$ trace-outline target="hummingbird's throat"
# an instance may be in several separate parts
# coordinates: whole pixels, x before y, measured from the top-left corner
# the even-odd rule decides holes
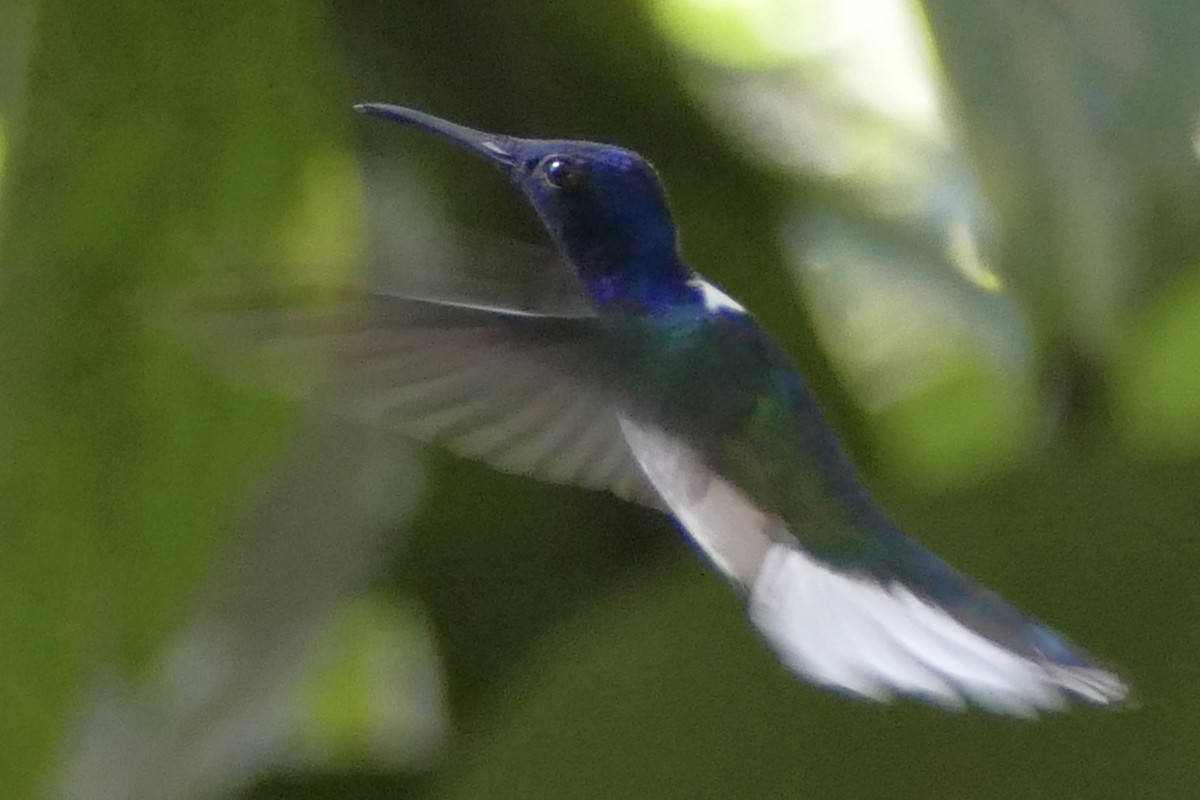
[[[593,305],[601,310],[615,310],[652,313],[686,301],[695,291],[688,285],[694,274],[684,263],[675,249],[640,250],[631,248],[613,249],[610,242],[603,246],[576,250],[564,249]]]

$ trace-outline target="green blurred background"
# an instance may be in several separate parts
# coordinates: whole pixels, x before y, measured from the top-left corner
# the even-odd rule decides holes
[[[0,788],[3,798],[357,798],[1200,797],[1200,302],[1200,5],[1190,1],[852,0],[462,0],[201,2],[6,0],[0,7]],[[705,571],[664,518],[606,496],[515,478],[298,411],[266,390],[223,380],[153,322],[161,296],[193,283],[363,281],[507,291],[547,269],[536,220],[494,172],[440,142],[351,114],[355,100],[396,101],[496,132],[619,142],[650,157],[667,183],[691,263],[751,306],[804,368],[887,508],[922,541],[1128,672],[1141,701],[1134,711],[1074,713],[1033,723],[855,703],[792,682],[747,628],[735,597]]]

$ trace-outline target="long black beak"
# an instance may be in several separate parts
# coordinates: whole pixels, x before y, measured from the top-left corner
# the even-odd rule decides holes
[[[462,126],[420,111],[393,105],[378,103],[364,103],[353,105],[355,111],[428,131],[444,138],[490,161],[511,177],[516,161],[514,144],[516,140],[512,137],[486,133]]]

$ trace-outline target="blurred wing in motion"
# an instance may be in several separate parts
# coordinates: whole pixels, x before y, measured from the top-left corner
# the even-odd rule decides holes
[[[600,321],[588,316],[550,316],[508,309],[418,299],[375,293],[346,296],[331,306],[301,306],[273,303],[227,310],[208,316],[206,340],[216,342],[217,358],[239,374],[253,370],[250,380],[283,388],[289,394],[366,423],[384,427],[507,471],[553,482],[609,490],[619,496],[657,509],[661,505],[630,453],[619,427],[620,390],[614,376],[615,344]]]

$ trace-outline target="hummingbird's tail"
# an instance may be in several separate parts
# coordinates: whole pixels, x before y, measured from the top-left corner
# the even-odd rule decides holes
[[[711,467],[710,462],[687,442],[648,423],[626,418],[621,426],[645,474],[705,557],[743,592],[751,620],[787,667],[798,676],[838,691],[881,701],[907,694],[950,709],[974,704],[995,712],[1027,717],[1064,707],[1069,699],[1102,706],[1122,703],[1130,691],[1120,676],[1098,665],[1055,632],[1023,614],[997,594],[971,581],[887,522],[881,514],[861,524],[820,537],[801,521],[790,522]]]
[[[969,703],[1000,713],[1025,716],[1063,708],[1068,700],[1097,705],[1120,704],[1128,698],[1129,688],[1119,675],[1100,666],[1052,630],[1019,612],[999,595],[973,583],[922,549],[921,553],[937,567],[922,586],[834,569],[795,546],[778,542],[765,554],[750,592],[749,612],[755,624],[790,669],[817,683],[852,694],[883,700],[897,694],[910,695],[951,709]],[[912,548],[920,546],[904,537]]]

